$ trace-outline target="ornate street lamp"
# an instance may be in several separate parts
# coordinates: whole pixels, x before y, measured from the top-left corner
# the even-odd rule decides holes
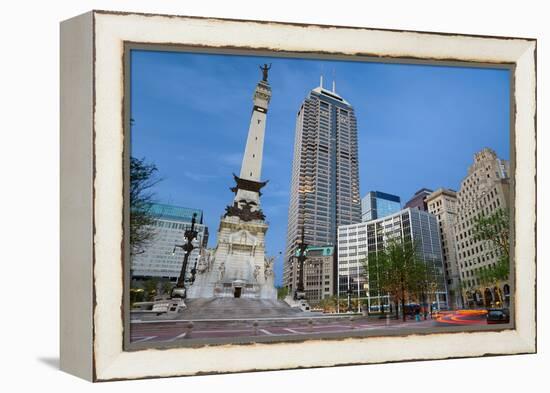
[[[192,245],[193,240],[197,238],[198,233],[195,229],[196,217],[197,213],[194,213],[192,218],[191,225],[191,229],[184,231],[184,237],[186,241],[184,244],[179,244],[175,245],[173,251],[174,255],[176,248],[181,248],[184,252],[184,257],[181,271],[177,281],[176,286],[172,289],[171,294],[171,298],[180,298],[184,299],[186,296],[185,282],[185,278],[189,256],[194,248],[193,243]],[[193,277],[194,281],[194,273],[192,271]]]
[[[304,227],[302,227],[301,238],[301,242],[299,246],[298,245],[299,254],[297,258],[299,263],[299,273],[297,286],[296,290],[294,294],[294,299],[297,300],[301,299],[305,299],[304,278],[304,263],[306,259],[305,252],[308,246],[305,242]]]

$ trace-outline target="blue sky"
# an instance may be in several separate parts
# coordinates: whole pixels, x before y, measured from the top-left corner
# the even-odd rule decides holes
[[[269,182],[260,203],[270,225],[266,240],[268,255],[278,255],[285,247],[286,230],[296,114],[310,90],[319,85],[319,76],[323,73],[326,88],[336,79],[336,92],[352,104],[357,115],[361,196],[372,189],[399,195],[404,203],[420,188],[458,188],[476,152],[485,147],[493,148],[501,158],[509,159],[510,96],[509,71],[496,69],[316,60],[133,50],[131,57],[131,116],[134,120],[131,144],[132,155],[154,163],[162,180],[155,188],[155,198],[160,202],[202,209],[211,234],[209,246],[214,247],[220,217],[234,196],[229,189],[233,184],[232,173],[239,173],[252,107],[252,94],[261,74],[258,65],[272,62],[269,78],[272,92],[266,131],[262,177]],[[282,259],[278,256],[275,267],[276,281],[279,285],[282,277]]]

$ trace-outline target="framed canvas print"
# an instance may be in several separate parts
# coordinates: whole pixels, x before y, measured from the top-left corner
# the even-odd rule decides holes
[[[191,375],[527,353],[536,352],[536,40],[347,27],[92,11],[61,23],[61,368],[92,381]]]

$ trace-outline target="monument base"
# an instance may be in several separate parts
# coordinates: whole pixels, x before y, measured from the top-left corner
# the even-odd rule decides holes
[[[192,286],[188,288],[186,299],[211,298],[215,297],[224,298],[267,299],[274,300],[278,297],[274,284],[274,277],[273,268],[274,258],[265,257],[265,234],[269,225],[263,220],[250,220],[237,216],[225,216],[221,219],[218,234],[218,244],[211,256],[205,254],[204,258],[200,258],[198,263],[196,280]]]

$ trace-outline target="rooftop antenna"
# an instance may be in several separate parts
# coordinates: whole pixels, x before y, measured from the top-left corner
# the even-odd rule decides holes
[[[320,86],[322,90],[323,88],[323,76],[321,73],[320,78]]]
[[[332,90],[333,93],[336,93],[336,89],[335,76],[335,70],[333,67],[332,74],[333,74],[332,77],[333,77]]]

